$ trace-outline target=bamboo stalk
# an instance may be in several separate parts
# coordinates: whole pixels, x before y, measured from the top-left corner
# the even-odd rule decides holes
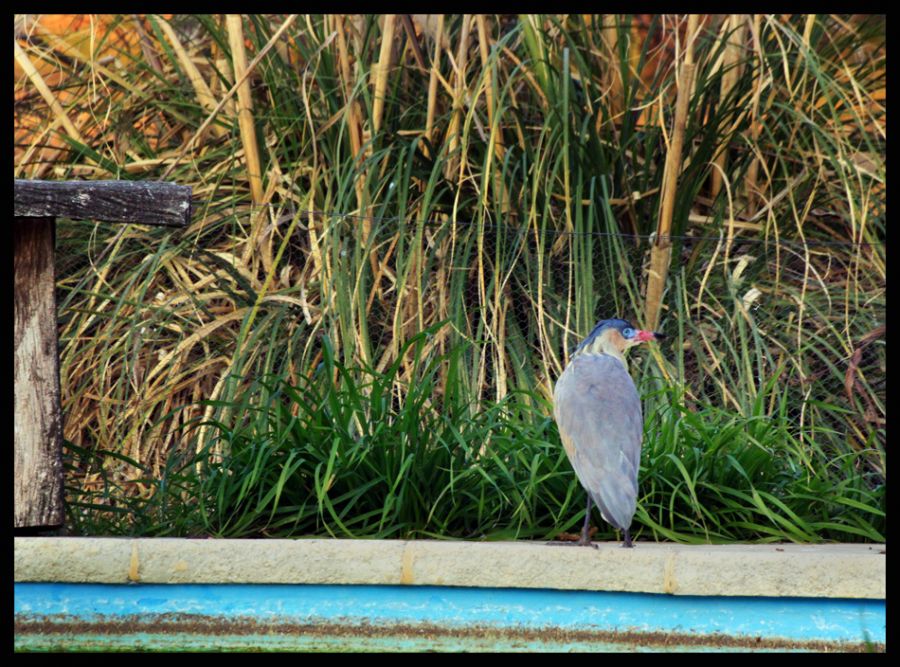
[[[347,113],[347,121],[352,153],[355,159],[360,155],[362,144],[362,123],[358,108],[358,103],[353,99],[349,85],[351,79],[350,60],[345,34],[343,16],[337,15],[333,17],[338,49],[338,59],[341,72],[341,82],[344,94]]]
[[[662,298],[671,258],[671,241],[670,237],[678,177],[682,164],[682,154],[689,101],[692,93],[694,72],[693,43],[697,30],[698,18],[696,14],[689,15],[687,30],[685,35],[684,58],[680,71],[671,145],[667,154],[663,177],[663,192],[655,242],[651,249],[645,306],[645,326],[650,329],[655,329],[658,324]]]
[[[207,127],[232,97],[238,88],[246,79],[262,59],[274,46],[280,37],[297,17],[296,13],[287,17],[282,25],[272,36],[268,42],[247,67],[243,74],[219,102],[190,140],[186,143],[170,166],[162,175],[159,180],[165,180],[175,168],[180,160],[191,148]]]
[[[440,64],[440,59],[442,44],[444,19],[443,15],[439,15],[436,31],[434,49],[430,72],[427,105],[427,112],[425,136],[429,142],[433,142],[434,118],[435,119],[437,88]]]
[[[397,15],[389,14],[384,16],[383,32],[378,64],[376,68],[376,76],[373,109],[373,129],[376,134],[381,129],[385,94],[387,87],[387,79],[391,62],[394,28]]]
[[[753,217],[756,213],[759,193],[758,184],[758,173],[761,160],[757,154],[752,160],[748,168],[744,181],[743,190],[746,201],[747,217]],[[759,116],[759,104],[765,78],[761,70],[755,77],[755,89],[752,101],[750,132],[750,145],[756,146],[762,127]],[[751,30],[754,46],[760,66],[763,62],[762,46],[760,40],[761,16],[755,15],[751,26]]]
[[[247,74],[248,70],[244,41],[241,15],[235,14],[229,14],[226,18],[226,24],[231,51],[235,78],[241,82],[237,87],[238,105],[238,117],[242,143],[244,150],[253,203],[257,205],[263,202],[263,188],[261,174],[261,164],[252,109],[252,96]]]
[[[624,92],[622,74],[620,68],[616,66],[618,62],[618,29],[617,24],[620,15],[604,14],[602,18],[602,40],[606,47],[607,53],[607,61],[604,73],[604,82],[609,89],[609,93],[607,105],[608,109],[608,120],[616,120],[621,113],[624,103]],[[598,132],[604,119],[598,114],[597,125]]]
[[[741,51],[745,33],[747,16],[738,14],[732,14],[723,23],[722,30],[724,34],[731,33],[723,54],[722,65],[724,70],[721,81],[720,94],[720,100],[724,99],[732,92],[740,77],[739,63],[741,62]],[[719,168],[712,170],[710,197],[714,200],[721,190],[727,161],[727,152],[728,144],[727,137],[713,163]]]

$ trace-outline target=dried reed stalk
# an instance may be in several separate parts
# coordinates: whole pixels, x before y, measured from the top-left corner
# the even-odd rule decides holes
[[[493,126],[495,112],[493,84],[490,74],[489,52],[490,44],[487,24],[485,15],[476,15],[476,23],[479,41],[479,49],[482,67],[485,73],[485,95],[486,99],[489,124]],[[502,142],[495,139],[495,147],[498,157],[502,155]]]
[[[212,40],[210,47],[212,53],[211,58],[215,64],[216,70],[221,73],[221,77],[215,77],[212,82],[211,91],[215,94],[220,92],[224,95],[227,91],[232,89],[234,84],[234,76],[228,54],[216,40]],[[234,100],[229,97],[224,105],[225,112],[228,117],[236,117],[237,111]],[[220,16],[218,22],[218,26],[220,30],[224,28],[224,16]]]
[[[272,49],[282,35],[298,16],[294,14],[288,16],[280,27],[272,36],[264,47],[253,60],[231,88],[224,96],[194,134],[190,141],[185,144],[166,171],[162,175],[159,180],[165,180],[171,173],[186,153],[193,147],[195,143],[212,121],[231,99],[238,87],[242,85],[265,55]]]
[[[351,148],[354,158],[359,158],[362,144],[362,120],[359,112],[358,103],[353,99],[349,84],[351,80],[350,59],[345,35],[343,15],[332,16],[333,28],[336,33],[339,66],[341,70],[342,85],[347,113],[347,126],[351,144]]]
[[[448,180],[452,179],[459,167],[459,161],[455,153],[459,145],[459,132],[462,120],[462,111],[465,101],[465,72],[467,64],[467,58],[470,29],[470,14],[463,15],[460,37],[455,65],[455,84],[452,116],[445,137],[445,143],[447,147],[447,157],[444,175]]]
[[[373,111],[373,130],[376,134],[381,127],[384,105],[384,99],[387,86],[387,79],[391,63],[394,29],[397,15],[389,14],[384,16],[383,31],[378,64],[375,71],[375,81]]]
[[[657,327],[663,294],[671,258],[671,242],[670,235],[678,178],[682,164],[682,154],[689,101],[692,93],[695,67],[693,53],[694,39],[697,33],[698,14],[689,15],[685,39],[683,62],[680,69],[675,114],[671,144],[668,151],[663,175],[663,191],[655,242],[651,249],[645,305],[645,326],[653,330]]]
[[[429,142],[433,142],[434,119],[436,110],[437,88],[440,65],[440,58],[442,45],[444,21],[443,15],[439,15],[437,23],[436,32],[434,40],[434,48],[430,71],[427,104],[427,111],[425,137]]]
[[[345,33],[345,23],[343,15],[332,16],[334,30],[337,38],[338,58],[342,81],[341,82],[345,100],[346,120],[354,161],[362,158],[363,137],[365,132],[364,123],[364,112],[359,100],[355,99],[350,88],[351,76],[350,55]],[[368,206],[368,195],[365,185],[366,173],[361,170],[356,179],[355,188],[358,209],[361,214],[366,214]],[[371,230],[371,220],[364,218],[361,225],[363,246],[368,248],[368,241]],[[378,263],[377,254],[374,248],[369,252],[369,261],[374,275],[378,275]],[[373,289],[381,293],[380,281],[376,280]],[[366,312],[368,313],[371,307],[371,298],[367,304]]]
[[[245,50],[241,15],[229,14],[226,18],[226,22],[235,78],[241,83],[237,84],[238,107],[238,118],[253,203],[257,205],[263,202],[263,188],[261,174],[261,164],[252,109],[252,96],[249,83],[247,59]]]
[[[160,19],[158,23],[172,47],[194,90],[198,100],[207,113],[212,112],[216,105],[215,99],[210,88],[184,47],[168,21]],[[229,133],[219,125],[211,125],[209,129],[212,135],[219,139]]]
[[[495,159],[501,162],[505,153],[505,147],[503,143],[502,132],[499,120],[495,123],[496,110],[495,105],[495,97],[489,57],[490,39],[485,15],[477,15],[476,19],[479,41],[479,47],[482,67],[485,78],[485,92],[490,130],[489,134],[492,152]],[[489,161],[491,172],[491,181],[494,193],[494,197],[498,199],[501,212],[505,214],[509,211],[509,198],[500,173],[496,168],[493,159]],[[487,202],[487,193],[485,192],[483,201]]]
[[[56,118],[71,137],[82,144],[86,143],[79,131],[71,121],[63,108],[18,42],[18,40],[14,40],[14,51],[15,59],[22,69],[32,84],[47,103]]]
[[[601,123],[605,120],[613,120],[618,118],[624,105],[624,90],[621,70],[617,67],[618,59],[618,31],[617,24],[620,19],[619,15],[605,14],[602,17],[602,40],[606,47],[607,59],[604,74],[604,82],[609,90],[607,106],[609,115],[607,119],[602,119],[598,114],[597,129],[599,133]]]
[[[744,181],[743,190],[746,199],[747,217],[756,216],[759,193],[758,184],[758,175],[760,163],[759,155],[755,155],[748,168]],[[761,70],[754,78],[755,82],[755,88],[752,100],[750,135],[749,140],[751,146],[756,146],[762,129],[762,124],[760,120],[759,107],[760,99],[766,78]],[[760,42],[761,16],[755,15],[751,27],[752,38],[759,62],[763,62],[762,46]]]
[[[418,40],[412,20],[411,15],[401,15],[402,24],[407,34],[409,46],[411,47],[416,61],[422,71],[426,71],[428,68],[427,62],[420,46]]]
[[[739,64],[742,59],[742,47],[744,40],[747,19],[746,15],[732,14],[724,21],[722,27],[722,35],[731,33],[724,51],[722,61],[723,74],[721,79],[720,98],[724,100],[735,87],[740,77],[740,71]],[[721,190],[726,166],[728,142],[726,141],[722,145],[714,163],[718,168],[712,169],[712,175],[710,197],[714,200]]]
[[[143,26],[143,20],[141,16],[137,14],[132,14],[131,16],[135,31],[138,35],[140,48],[144,57],[152,69],[158,73],[162,73],[162,67],[150,40],[149,36]]]

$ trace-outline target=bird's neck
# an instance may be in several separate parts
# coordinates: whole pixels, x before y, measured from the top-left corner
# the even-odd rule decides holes
[[[583,353],[592,354],[606,354],[614,357],[622,363],[627,371],[628,365],[624,355],[624,350],[619,347],[611,335],[606,335],[605,332],[599,336],[588,346],[583,349]]]

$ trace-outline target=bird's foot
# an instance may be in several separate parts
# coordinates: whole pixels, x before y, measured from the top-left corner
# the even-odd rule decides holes
[[[591,539],[591,533],[587,519],[583,529],[580,538],[577,543],[580,546],[590,546],[596,549],[600,548],[596,545],[592,544]]]
[[[585,542],[579,541],[551,541],[546,543],[546,545],[553,546],[589,546],[595,549],[599,549],[599,546],[589,541]]]
[[[574,543],[579,546],[587,546],[592,547],[595,549],[599,549],[598,545],[592,543],[589,537],[580,539],[578,542]]]
[[[624,530],[624,540],[622,546],[624,548],[633,548],[633,545],[629,530]]]
[[[590,536],[582,534],[580,538],[576,540],[572,535],[570,539],[567,539],[547,542],[546,544],[552,546],[589,546],[595,549],[599,549],[598,545],[591,542]],[[568,537],[568,534],[562,534],[567,537]]]

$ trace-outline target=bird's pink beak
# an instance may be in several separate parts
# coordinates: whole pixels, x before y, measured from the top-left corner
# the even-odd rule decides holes
[[[665,338],[665,335],[657,332],[641,330],[638,330],[635,336],[639,342],[645,342]]]

